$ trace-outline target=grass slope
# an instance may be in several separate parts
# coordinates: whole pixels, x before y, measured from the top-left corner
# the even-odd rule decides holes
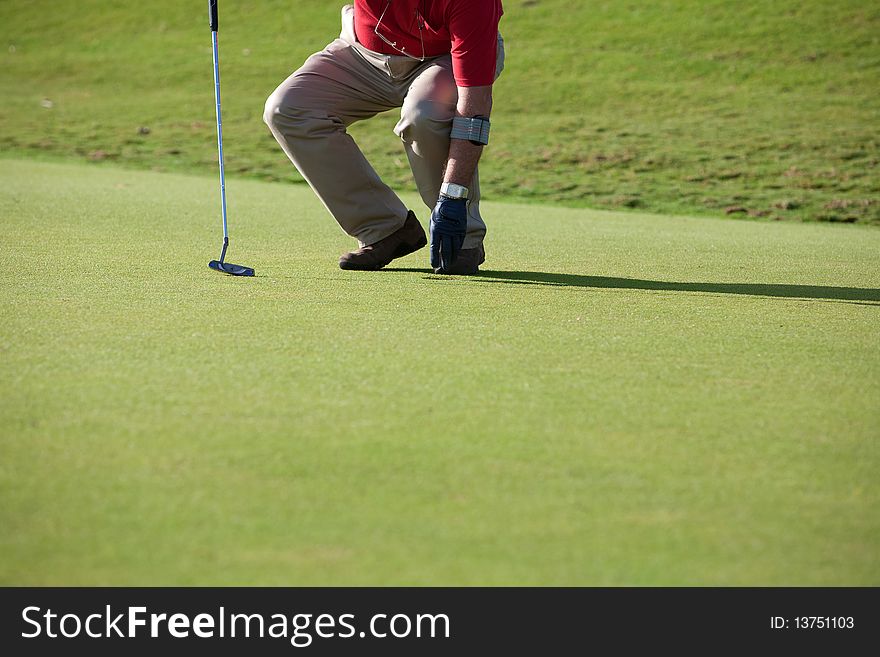
[[[733,3],[719,0],[660,0],[633,2],[554,0],[508,0],[502,26],[507,42],[507,69],[497,84],[493,140],[483,166],[485,195],[657,212],[789,218],[844,222],[880,223],[880,143],[877,132],[880,116],[880,7],[874,0],[751,0]],[[7,152],[58,155],[171,170],[208,170],[215,160],[210,42],[203,3],[155,0],[147,11],[135,2],[11,0],[0,5],[0,147]],[[275,0],[247,3],[227,0],[221,9],[221,51],[230,172],[275,180],[299,179],[261,122],[262,105],[268,93],[312,52],[321,49],[338,31],[339,3]],[[412,185],[405,157],[392,132],[394,113],[352,129],[383,177],[398,186]]]
[[[489,270],[479,277],[440,279],[427,271],[424,252],[405,258],[394,270],[367,274],[339,271],[334,258],[350,244],[305,187],[231,180],[232,260],[256,266],[256,279],[222,278],[205,267],[219,245],[215,179],[0,159],[0,245],[7,274],[0,283],[0,373],[5,383],[0,405],[0,576],[2,584],[760,584],[880,584],[878,491],[880,232],[869,228],[758,223],[542,208],[543,223],[535,227],[536,206],[489,203]]]

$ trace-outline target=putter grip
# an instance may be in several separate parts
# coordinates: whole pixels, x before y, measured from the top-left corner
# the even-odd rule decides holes
[[[218,31],[218,11],[217,0],[209,0],[209,15],[210,25],[211,31]]]

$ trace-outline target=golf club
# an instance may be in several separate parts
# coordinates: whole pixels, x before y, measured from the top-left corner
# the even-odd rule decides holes
[[[225,185],[225,176],[223,151],[219,69],[218,46],[218,11],[217,0],[209,0],[209,18],[212,35],[215,93],[220,176],[221,202],[223,229],[223,244],[219,260],[211,260],[208,266],[217,271],[236,276],[254,276],[254,268],[224,262],[229,242]]]

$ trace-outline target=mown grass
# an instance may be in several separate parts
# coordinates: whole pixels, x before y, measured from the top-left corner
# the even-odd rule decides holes
[[[491,235],[486,271],[478,277],[442,279],[430,274],[423,251],[377,273],[341,272],[334,259],[350,245],[307,188],[236,179],[229,182],[233,241],[229,259],[257,267],[256,279],[223,278],[206,267],[220,245],[216,178],[0,160],[0,242],[6,274],[0,283],[0,377],[0,584],[208,585],[510,584],[561,585],[878,585],[878,486],[880,232],[868,227],[750,223],[546,207],[537,227],[534,205],[486,203]]]
[[[758,218],[880,223],[880,151],[877,128],[880,123],[880,8],[870,0],[799,0],[724,2],[717,0],[666,0],[628,3],[563,0],[507,1],[503,27],[508,49],[507,69],[497,84],[493,141],[483,164],[486,197],[649,211]],[[208,171],[215,158],[210,42],[201,3],[152,2],[148,10],[130,3],[90,0],[74,3],[14,0],[0,4],[0,148],[9,153],[72,157],[173,171]],[[227,0],[221,8],[221,49],[229,172],[271,180],[300,180],[260,121],[263,101],[274,86],[338,32],[338,7],[333,3],[278,0],[244,3]],[[391,130],[396,118],[391,113],[352,130],[384,178],[402,188],[412,188],[407,162]]]

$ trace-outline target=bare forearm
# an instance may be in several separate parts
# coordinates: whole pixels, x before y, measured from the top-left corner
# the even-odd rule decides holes
[[[483,149],[483,145],[476,145],[467,140],[451,139],[450,144],[449,154],[443,182],[453,183],[465,186],[469,185],[475,171]],[[487,85],[482,87],[465,87],[459,88],[459,98],[456,110],[458,116],[467,117],[482,116],[489,117],[492,106],[492,87]]]

